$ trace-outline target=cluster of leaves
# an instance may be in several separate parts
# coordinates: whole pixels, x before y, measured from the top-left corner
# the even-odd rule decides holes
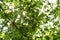
[[[0,39],[3,40],[60,40],[59,36],[60,38],[60,32],[59,34],[60,30],[58,29],[60,29],[59,25],[60,27],[59,23],[60,25],[60,23],[59,19],[60,21],[59,17],[60,19],[60,9],[59,4],[60,6],[59,1],[55,0],[54,1],[53,3],[52,0],[1,0],[0,3]]]

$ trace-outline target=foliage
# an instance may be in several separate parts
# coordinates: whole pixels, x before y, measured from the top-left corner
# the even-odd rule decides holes
[[[59,34],[60,30],[60,1],[58,0],[0,0],[0,40],[60,40],[60,32]]]

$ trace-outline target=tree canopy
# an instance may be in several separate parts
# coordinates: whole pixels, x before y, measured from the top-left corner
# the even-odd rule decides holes
[[[60,30],[60,0],[0,0],[0,40],[60,40],[60,32],[59,34]]]

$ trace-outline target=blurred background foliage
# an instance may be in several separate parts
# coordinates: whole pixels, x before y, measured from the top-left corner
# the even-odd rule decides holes
[[[60,0],[0,0],[0,40],[60,40]]]

